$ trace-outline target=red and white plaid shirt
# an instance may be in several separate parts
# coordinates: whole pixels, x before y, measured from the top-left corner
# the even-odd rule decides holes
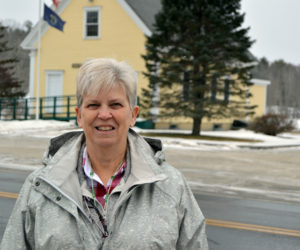
[[[85,173],[88,186],[92,192],[92,181],[93,183],[96,198],[104,208],[105,202],[105,197],[108,191],[111,193],[115,187],[119,184],[124,175],[126,167],[126,161],[124,161],[124,162],[118,171],[118,172],[114,173],[113,178],[112,176],[105,187],[103,183],[99,177],[95,172],[92,177],[92,179],[90,173],[92,170],[89,158],[87,152],[86,147],[84,148],[83,157],[83,163],[84,173]]]

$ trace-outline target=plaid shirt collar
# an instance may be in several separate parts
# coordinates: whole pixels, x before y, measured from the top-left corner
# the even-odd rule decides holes
[[[88,157],[86,146],[85,147],[83,153],[83,168],[86,179],[88,186],[91,191],[92,185],[92,181],[94,186],[95,194],[97,199],[101,204],[104,208],[105,201],[104,198],[108,191],[111,193],[115,187],[119,184],[123,177],[125,172],[126,166],[126,160],[121,167],[113,176],[115,176],[114,178],[110,178],[110,179],[105,187],[103,183],[99,177],[95,172],[92,179],[89,173],[93,170],[92,169],[89,158]]]

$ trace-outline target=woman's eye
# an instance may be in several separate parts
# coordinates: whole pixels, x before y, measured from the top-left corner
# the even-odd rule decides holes
[[[93,108],[98,107],[98,104],[88,104],[87,107],[89,108]]]
[[[111,106],[113,107],[117,107],[122,105],[119,103],[112,103]]]

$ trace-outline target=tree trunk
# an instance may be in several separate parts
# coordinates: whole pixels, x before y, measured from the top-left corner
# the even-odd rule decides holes
[[[193,124],[192,135],[196,135],[196,136],[200,135],[201,130],[201,126],[203,115],[203,103],[204,93],[201,87],[205,86],[206,82],[206,72],[207,66],[205,65],[201,65],[202,71],[200,71],[200,65],[196,64],[195,63],[193,70],[193,81],[194,79],[193,86],[193,96],[195,101],[194,104],[194,115],[196,115],[193,119]]]
[[[200,135],[201,129],[201,127],[202,117],[195,117],[197,118],[193,118],[193,124],[192,135]]]

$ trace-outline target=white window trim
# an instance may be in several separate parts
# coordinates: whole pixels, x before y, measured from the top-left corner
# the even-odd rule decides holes
[[[100,30],[101,20],[100,22],[101,14],[101,8],[100,6],[97,6],[93,7],[85,7],[84,10],[83,30],[83,39],[87,40],[91,40],[100,39],[100,34],[101,28]],[[98,13],[98,36],[86,36],[86,28],[87,16],[87,12],[89,11],[97,11]]]

